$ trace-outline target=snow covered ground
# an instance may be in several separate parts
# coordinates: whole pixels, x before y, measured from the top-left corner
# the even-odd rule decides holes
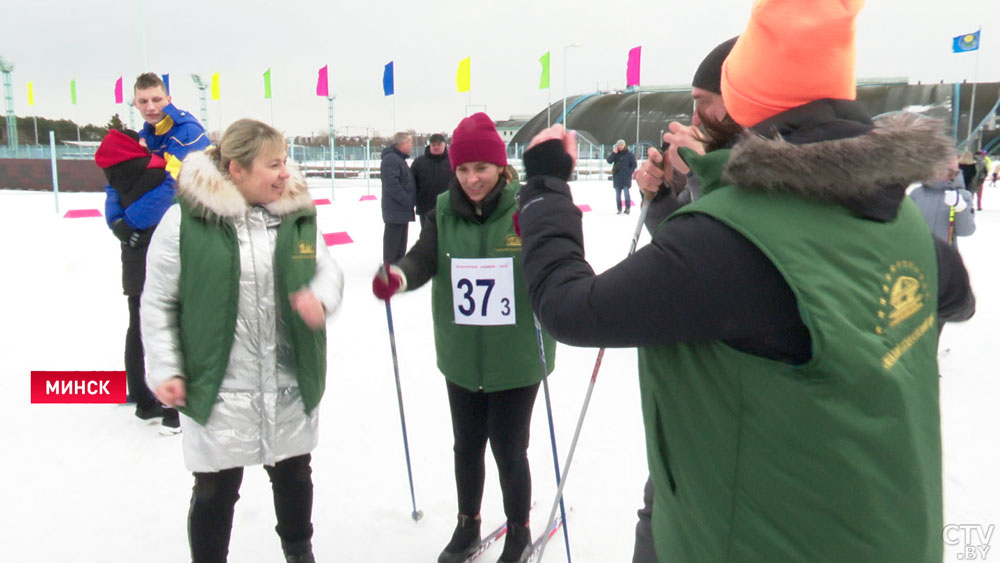
[[[0,339],[7,351],[0,386],[3,468],[0,488],[0,560],[54,562],[174,562],[187,560],[186,515],[192,479],[183,467],[180,436],[159,436],[157,427],[135,419],[130,407],[113,405],[31,405],[29,389],[30,370],[120,370],[128,311],[121,292],[119,250],[102,218],[65,219],[68,209],[103,208],[103,194],[61,194],[57,215],[52,194],[0,191],[0,228],[5,276],[0,277]],[[322,232],[347,232],[355,242],[330,248],[348,278],[343,309],[329,324],[329,377],[321,415],[321,442],[314,455],[316,553],[320,562],[433,562],[454,527],[456,509],[452,467],[450,422],[443,379],[435,367],[428,286],[392,301],[417,506],[426,516],[416,524],[410,517],[411,508],[384,307],[370,293],[370,279],[380,260],[382,225],[378,201],[358,201],[366,191],[364,180],[338,180],[333,204],[318,207]],[[940,345],[951,350],[941,361],[945,480],[945,523],[954,526],[945,561],[955,561],[968,547],[959,530],[1000,524],[1000,486],[995,474],[1000,464],[1000,416],[995,343],[1000,323],[1000,267],[996,258],[1000,231],[1000,189],[988,189],[986,203],[995,207],[977,216],[978,233],[960,242],[978,296],[978,313],[971,322],[946,328]],[[581,563],[631,560],[635,517],[646,475],[634,350],[609,350],[605,357],[566,489],[572,559]],[[231,562],[271,562],[281,560],[267,475],[257,466],[246,471],[231,542]],[[600,272],[625,256],[637,216],[615,216],[611,182],[591,181],[574,184],[576,202],[592,206],[584,221],[588,258]],[[550,386],[561,465],[565,459],[598,351],[560,345]],[[540,392],[533,421],[530,455],[534,487],[533,531],[538,533],[548,514],[556,488],[544,399]],[[483,511],[484,529],[504,519],[493,460],[489,460]],[[547,548],[545,561],[566,561],[561,533]],[[315,198],[330,198],[329,179],[310,181]],[[481,561],[495,561],[499,545]]]

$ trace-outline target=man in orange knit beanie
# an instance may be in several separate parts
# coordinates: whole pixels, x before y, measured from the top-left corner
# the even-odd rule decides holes
[[[537,135],[524,155],[526,182],[519,195],[523,270],[540,323],[559,341],[576,346],[637,347],[648,462],[653,485],[653,538],[660,561],[764,562],[785,561],[886,561],[940,563],[943,554],[941,444],[936,350],[939,324],[971,318],[975,303],[965,267],[955,251],[933,237],[915,206],[905,195],[907,185],[930,175],[954,150],[940,123],[906,113],[874,122],[854,97],[854,22],[861,0],[756,0],[748,24],[722,66],[721,90],[727,112],[746,132],[706,128],[706,154],[682,148],[679,153],[702,186],[701,198],[675,212],[655,231],[651,244],[598,276],[585,260],[580,216],[567,183],[575,152],[575,136],[556,126]],[[625,291],[644,295],[638,303],[621,302]]]

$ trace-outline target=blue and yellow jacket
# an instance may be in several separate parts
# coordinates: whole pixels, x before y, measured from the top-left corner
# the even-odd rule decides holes
[[[181,162],[190,152],[203,150],[211,146],[207,134],[198,120],[188,112],[177,109],[172,103],[162,108],[165,115],[154,127],[145,123],[139,134],[150,152],[163,158],[166,162],[166,169],[169,175],[163,184],[146,193],[132,204],[126,207],[121,204],[118,193],[109,186],[105,189],[107,196],[105,207],[107,221],[110,226],[116,219],[123,218],[130,227],[140,230],[151,228],[158,224],[160,220],[173,201],[175,193],[175,180],[179,174]]]
[[[173,104],[169,104],[162,109],[165,115],[155,126],[144,124],[139,136],[145,140],[147,148],[154,154],[162,157],[166,162],[166,170],[176,179],[179,173],[181,162],[192,151],[204,150],[210,146],[207,134],[198,120],[192,114],[176,108]]]

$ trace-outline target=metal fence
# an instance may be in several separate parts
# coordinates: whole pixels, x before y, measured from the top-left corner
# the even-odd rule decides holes
[[[382,146],[335,146],[335,155],[331,162],[331,154],[329,146],[307,146],[291,144],[289,148],[289,158],[298,164],[306,176],[330,177],[332,165],[337,177],[378,178]],[[610,168],[605,159],[611,149],[611,145],[594,145],[581,139],[578,149],[577,179],[605,179],[610,173]],[[20,145],[15,148],[0,145],[0,158],[51,159],[51,151],[49,145]],[[84,160],[93,160],[97,147],[61,145],[55,148],[57,159]],[[506,147],[509,164],[515,168],[522,177],[524,173],[522,160],[526,145],[513,144]],[[414,149],[414,157],[422,153],[423,147]],[[641,147],[641,152],[635,153],[640,159],[645,153],[645,147]]]

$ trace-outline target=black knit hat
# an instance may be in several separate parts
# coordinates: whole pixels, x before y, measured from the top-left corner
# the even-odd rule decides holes
[[[716,46],[703,60],[700,64],[692,80],[692,86],[721,95],[721,79],[722,65],[728,55],[732,49],[739,36],[736,36]]]

